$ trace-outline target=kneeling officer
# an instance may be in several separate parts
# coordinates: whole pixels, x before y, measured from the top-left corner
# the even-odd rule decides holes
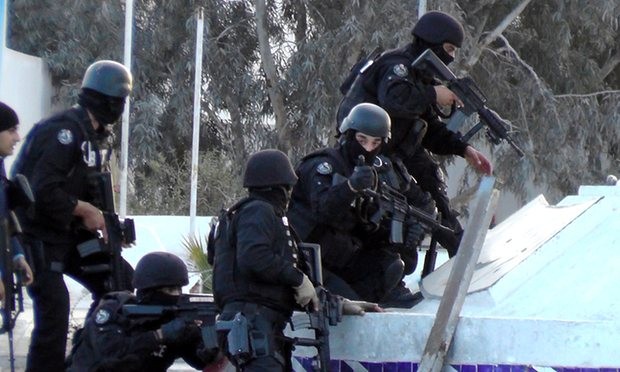
[[[217,350],[204,348],[198,324],[176,317],[171,312],[159,317],[130,318],[123,313],[123,306],[129,304],[171,306],[177,304],[183,286],[188,284],[188,273],[184,262],[177,256],[164,252],[153,252],[144,256],[137,264],[132,284],[138,289],[136,296],[127,291],[110,293],[105,295],[93,313],[85,322],[85,326],[76,337],[68,371],[166,371],[177,358],[183,358],[188,364],[197,369],[203,369],[218,358]]]

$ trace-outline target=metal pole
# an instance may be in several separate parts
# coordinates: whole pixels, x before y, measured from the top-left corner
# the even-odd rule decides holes
[[[203,10],[201,7],[198,11],[197,20],[196,46],[195,67],[195,73],[193,125],[192,149],[191,172],[190,218],[190,236],[194,236],[195,232],[195,227],[197,200],[198,160],[199,162],[199,145],[200,123],[202,76],[202,49],[204,25]]]
[[[127,180],[128,158],[129,115],[130,109],[130,96],[127,97],[122,117],[121,138],[121,152],[120,175],[120,190],[119,213],[119,218],[122,219],[126,218],[127,209],[126,205],[127,201]],[[131,72],[132,35],[133,25],[133,0],[125,0],[125,23],[124,46],[124,64]]]
[[[418,5],[418,19],[423,15],[426,13],[427,7],[427,1],[425,0],[419,0]]]
[[[494,188],[495,178],[491,176],[484,176],[481,181],[474,203],[472,214],[469,219],[465,232],[454,261],[439,307],[418,368],[419,372],[438,372],[442,371],[447,354],[450,348],[459,319],[460,313],[483,246],[491,219],[495,212],[500,192]]]
[[[4,60],[4,56],[6,45],[6,37],[8,26],[8,8],[7,1],[4,0],[0,0],[0,93],[2,86],[2,76],[4,76],[3,68]]]

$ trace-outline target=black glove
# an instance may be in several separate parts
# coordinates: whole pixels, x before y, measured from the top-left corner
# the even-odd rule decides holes
[[[355,166],[353,173],[349,178],[349,184],[351,188],[358,192],[363,190],[367,188],[372,188],[375,184],[375,180],[376,176],[371,166],[363,165],[365,166]]]
[[[181,343],[187,340],[194,338],[197,332],[199,333],[198,327],[194,323],[189,323],[183,319],[177,318],[161,326],[162,342],[166,344],[176,344]]]
[[[424,238],[425,230],[422,224],[421,224],[414,218],[409,218],[407,221],[407,233],[406,238],[404,244],[405,248],[412,250],[416,249],[421,243]]]

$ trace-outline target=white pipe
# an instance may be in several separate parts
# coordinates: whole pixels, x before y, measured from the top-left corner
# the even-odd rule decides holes
[[[7,0],[0,0],[0,88],[2,85],[2,77],[4,73],[2,70],[4,62],[4,56],[6,45],[6,37],[8,25],[8,7]]]
[[[418,19],[423,16],[426,12],[427,8],[427,1],[425,0],[419,0],[418,5]]]
[[[127,212],[126,202],[127,204],[127,180],[128,158],[129,117],[130,109],[130,96],[127,97],[122,117],[121,138],[121,151],[120,174],[120,181],[119,219],[124,219]],[[124,64],[131,72],[132,35],[133,25],[133,0],[126,0],[125,3],[126,8],[125,13],[124,55]]]
[[[190,217],[190,236],[194,236],[195,232],[195,226],[197,202],[197,188],[198,172],[199,150],[200,119],[201,105],[202,71],[202,49],[204,25],[203,11],[201,7],[198,12],[197,24],[196,41],[194,98],[193,125],[192,148],[191,173]]]

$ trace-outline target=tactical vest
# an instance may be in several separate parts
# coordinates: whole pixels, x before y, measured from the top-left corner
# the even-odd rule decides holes
[[[260,304],[285,312],[292,311],[293,303],[292,290],[281,285],[261,282],[240,273],[236,257],[237,253],[237,234],[240,233],[237,228],[237,223],[240,211],[252,203],[262,203],[272,208],[271,203],[250,197],[241,200],[229,209],[220,213],[218,224],[211,235],[208,247],[208,258],[213,267],[213,287],[214,299],[220,310],[225,304],[234,301],[250,302]],[[284,242],[287,226],[282,225],[282,230],[275,233],[283,233],[276,242],[282,245],[273,247],[278,255],[284,258],[288,255],[286,250],[292,249],[291,260],[293,261],[297,254],[296,244],[292,236],[288,234],[288,242]]]

